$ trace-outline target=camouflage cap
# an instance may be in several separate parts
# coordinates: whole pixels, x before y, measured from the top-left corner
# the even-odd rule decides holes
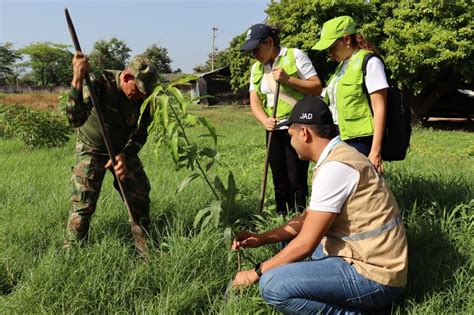
[[[149,95],[152,91],[154,87],[157,82],[158,73],[156,68],[153,62],[149,58],[142,54],[133,57],[130,62],[127,68],[135,78],[138,87],[140,91],[146,95]]]

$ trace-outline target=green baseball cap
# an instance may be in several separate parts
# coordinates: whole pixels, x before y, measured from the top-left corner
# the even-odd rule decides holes
[[[350,35],[356,33],[356,24],[352,17],[348,16],[340,16],[327,21],[323,25],[321,32],[321,37],[319,41],[311,49],[318,50],[324,50],[330,47],[337,39],[342,38],[345,34]]]
[[[142,54],[133,57],[130,62],[127,68],[135,78],[139,91],[148,96],[152,91],[154,87],[157,82],[158,73],[156,68],[153,62],[149,58]]]

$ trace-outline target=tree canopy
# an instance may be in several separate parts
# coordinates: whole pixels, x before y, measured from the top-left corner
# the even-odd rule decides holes
[[[18,50],[19,53],[27,55],[29,57],[29,61],[25,62],[24,65],[31,68],[31,77],[34,83],[43,87],[63,85],[69,85],[72,74],[72,66],[71,62],[72,58],[72,53],[68,50],[69,46],[50,42],[38,42],[30,44],[23,48]]]
[[[412,94],[412,102],[417,105],[417,112],[421,115],[426,112],[434,101],[453,90],[465,88],[473,89],[473,77],[474,67],[472,38],[474,38],[474,25],[472,5],[465,1],[419,1],[415,2],[406,0],[398,3],[392,2],[380,4],[379,9],[388,17],[383,21],[379,21],[379,25],[383,25],[383,39],[380,43],[387,65],[399,83]]]
[[[171,63],[172,61],[168,54],[168,50],[164,47],[158,46],[157,44],[153,44],[147,48],[144,52],[143,54],[147,56],[155,65],[158,71],[158,73],[162,74],[167,73],[172,73]]]
[[[128,47],[124,41],[114,37],[109,40],[99,40],[94,43],[92,51],[89,56],[90,57],[91,69],[94,72],[105,69],[121,70],[124,69],[130,56],[131,49]]]
[[[14,74],[14,65],[17,60],[21,58],[20,54],[15,50],[13,48],[13,43],[0,43],[0,83],[3,84],[6,82],[11,81],[10,79]]]

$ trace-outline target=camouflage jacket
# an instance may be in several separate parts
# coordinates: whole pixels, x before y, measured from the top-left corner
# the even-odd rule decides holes
[[[138,124],[141,102],[133,102],[128,99],[120,88],[120,83],[119,79],[120,71],[103,70],[99,75],[91,77],[92,86],[94,91],[103,115],[105,127],[110,138],[114,150],[116,154],[121,153],[127,156],[136,155],[145,143],[148,135],[147,128],[151,120],[150,114],[148,108],[144,113],[140,124]],[[92,147],[95,152],[106,154],[107,150],[101,133],[96,110],[93,108],[88,88],[85,85],[82,93],[75,88],[71,88],[67,105],[65,111],[69,122],[75,129],[79,140]]]

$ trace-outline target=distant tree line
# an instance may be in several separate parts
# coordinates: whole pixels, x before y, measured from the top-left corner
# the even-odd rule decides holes
[[[223,50],[217,51],[214,55],[214,69],[217,69],[229,66],[230,62],[230,49],[228,48]],[[210,72],[212,69],[212,57],[211,52],[208,56],[208,60],[203,64],[195,66],[192,70],[196,73],[203,73]]]
[[[72,76],[72,58],[73,54],[71,46],[49,42],[32,43],[20,49],[15,50],[12,43],[0,43],[0,85],[22,85],[37,86],[45,88],[59,86],[69,86]],[[89,55],[91,68],[91,72],[96,72],[103,69],[122,69],[126,66],[130,56],[131,49],[127,46],[125,42],[117,38],[112,38],[109,40],[99,40],[93,44],[93,48]],[[153,60],[160,74],[173,72],[171,64],[172,60],[168,55],[167,49],[156,44],[152,44],[144,52],[149,58]],[[177,68],[174,72],[181,72]]]

